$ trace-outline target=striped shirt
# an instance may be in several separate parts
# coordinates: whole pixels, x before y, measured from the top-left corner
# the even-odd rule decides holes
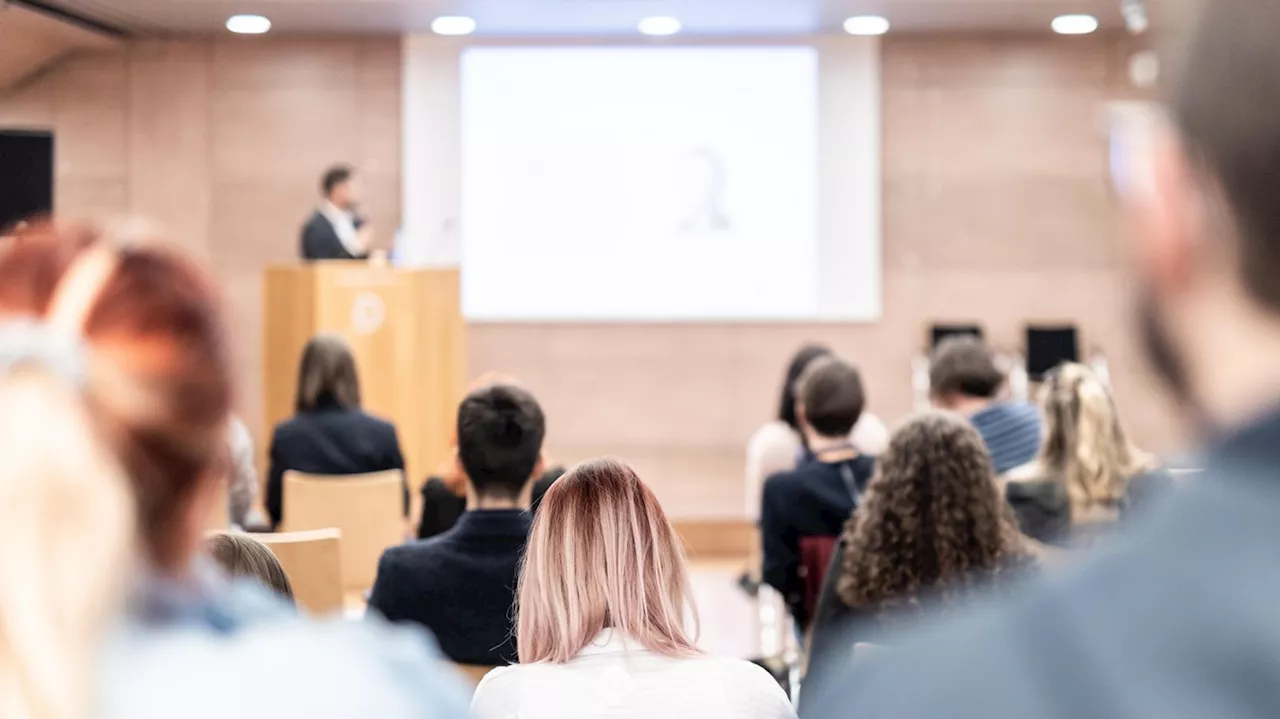
[[[992,458],[996,474],[999,475],[1033,460],[1038,452],[1041,439],[1041,422],[1038,410],[1030,404],[1018,402],[994,404],[973,415],[970,420],[983,439]]]

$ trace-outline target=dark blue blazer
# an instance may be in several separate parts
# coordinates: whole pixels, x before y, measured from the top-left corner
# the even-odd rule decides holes
[[[443,652],[452,662],[497,667],[517,662],[517,650],[513,631],[514,601],[520,562],[532,523],[531,514],[517,510],[467,511],[449,531],[435,537],[388,549],[381,558],[369,607],[393,622],[407,621],[423,625],[435,635]]]
[[[367,255],[353,256],[342,243],[332,224],[324,214],[317,210],[307,221],[302,230],[300,240],[300,252],[302,259],[309,261],[318,260],[351,260],[366,259]],[[356,223],[357,230],[363,222],[357,218]]]
[[[273,527],[278,527],[282,521],[283,501],[283,475],[287,470],[326,475],[352,475],[398,469],[403,470],[405,465],[395,428],[392,424],[354,409],[344,409],[334,405],[299,414],[276,427],[271,440],[266,505]],[[405,488],[405,506],[407,510],[408,496]]]

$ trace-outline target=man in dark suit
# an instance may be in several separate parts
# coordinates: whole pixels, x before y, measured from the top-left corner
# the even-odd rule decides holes
[[[456,663],[487,666],[505,665],[518,661],[512,626],[513,609],[519,566],[531,526],[531,516],[527,511],[530,480],[541,473],[541,450],[546,424],[539,403],[526,391],[516,386],[499,384],[475,390],[460,404],[457,418],[458,460],[468,479],[468,510],[449,531],[434,537],[387,550],[381,558],[369,607],[392,621],[413,621],[433,631],[444,654]]]
[[[1212,443],[1206,470],[1175,492],[1133,532],[1078,566],[1047,573],[1042,583],[920,639],[875,655],[825,687],[806,687],[801,712],[810,717],[875,719],[1049,717],[1209,717],[1225,719],[1280,716],[1280,364],[1280,207],[1276,195],[1280,166],[1280,66],[1280,4],[1272,0],[1206,0],[1190,30],[1183,55],[1161,65],[1170,69],[1168,120],[1153,118],[1135,186],[1123,188],[1132,221],[1142,339],[1153,365],[1186,413]],[[1167,41],[1176,37],[1177,25],[1165,29]]]
[[[308,220],[302,229],[300,248],[302,258],[307,261],[322,260],[353,260],[366,259],[368,255],[369,229],[366,221],[355,214],[359,199],[359,182],[353,168],[340,164],[328,170],[323,176],[321,185],[324,201]]]

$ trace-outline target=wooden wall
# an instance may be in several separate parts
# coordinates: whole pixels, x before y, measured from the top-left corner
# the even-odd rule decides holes
[[[55,210],[64,217],[101,217],[137,213],[159,220],[176,240],[211,263],[230,303],[242,389],[242,413],[261,442],[261,383],[262,271],[268,263],[295,260],[300,226],[319,201],[319,177],[332,162],[351,162],[362,170],[370,218],[378,232],[389,237],[398,224],[400,215],[400,41],[396,38],[227,38],[218,40],[138,43],[120,51],[79,55],[0,97],[0,127],[54,128],[57,136]]]
[[[911,410],[908,360],[922,346],[929,321],[981,319],[998,346],[1018,347],[1023,322],[1038,319],[1074,319],[1090,344],[1107,350],[1122,410],[1140,441],[1161,448],[1175,437],[1166,406],[1154,391],[1131,338],[1129,288],[1115,198],[1110,190],[1102,103],[1127,96],[1124,41],[1101,37],[889,37],[884,44],[884,320],[873,325],[474,325],[469,328],[470,374],[497,369],[523,378],[545,404],[550,424],[549,450],[563,461],[610,453],[630,459],[679,517],[732,517],[743,512],[743,442],[772,412],[783,366],[792,350],[809,339],[828,343],[864,367],[874,412],[891,421]],[[246,416],[260,440],[260,274],[266,263],[295,257],[298,226],[316,201],[316,180],[326,163],[345,159],[363,168],[373,221],[389,234],[400,212],[400,41],[393,39],[231,39],[146,45],[68,62],[0,100],[0,125],[54,126],[59,136],[57,207],[66,215],[138,211],[157,216],[188,246],[210,258],[234,307]]]

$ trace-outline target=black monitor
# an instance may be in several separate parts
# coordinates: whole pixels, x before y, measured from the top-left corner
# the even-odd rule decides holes
[[[1074,325],[1038,325],[1026,327],[1026,371],[1031,381],[1041,381],[1046,374],[1063,363],[1079,361],[1078,331]]]
[[[39,215],[50,214],[53,209],[54,167],[54,138],[50,132],[31,131],[0,130],[0,233],[20,221]]]
[[[934,349],[944,340],[950,337],[967,335],[976,337],[980,340],[984,339],[984,333],[982,327],[976,324],[933,324],[930,329],[930,351]]]

